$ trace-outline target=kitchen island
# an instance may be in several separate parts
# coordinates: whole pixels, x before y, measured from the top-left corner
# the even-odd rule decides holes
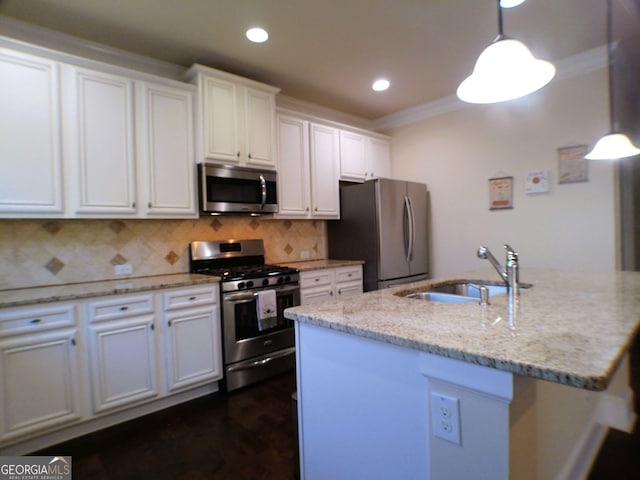
[[[287,309],[286,316],[297,321],[298,405],[302,471],[305,479],[336,478],[583,478],[609,426],[629,431],[635,421],[626,353],[640,325],[640,274],[629,272],[598,273],[525,270],[520,280],[534,285],[522,291],[518,303],[511,309],[505,295],[493,296],[486,308],[476,303],[440,303],[407,298],[403,295],[458,278],[496,281],[495,271],[422,282],[365,294],[342,301]],[[454,411],[442,413],[430,409],[440,397],[454,400]]]

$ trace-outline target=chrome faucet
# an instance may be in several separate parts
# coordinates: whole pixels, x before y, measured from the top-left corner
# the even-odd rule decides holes
[[[519,296],[519,272],[518,253],[513,250],[514,249],[507,244],[503,245],[506,250],[506,268],[501,265],[487,247],[482,246],[478,248],[477,255],[480,258],[488,260],[498,273],[509,288],[509,293],[516,296]]]

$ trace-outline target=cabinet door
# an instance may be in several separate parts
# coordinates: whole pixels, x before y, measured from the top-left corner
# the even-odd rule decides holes
[[[202,84],[202,98],[203,103],[202,107],[203,125],[204,154],[207,159],[218,160],[234,163],[238,163],[240,159],[240,149],[238,137],[237,97],[235,84],[210,77],[203,77]]]
[[[54,62],[0,48],[0,133],[0,213],[34,213],[63,214],[60,111],[59,102],[59,66]]]
[[[94,413],[98,413],[158,396],[153,317],[149,315],[130,318],[122,321],[98,323],[89,326],[90,356]]]
[[[368,171],[368,163],[365,154],[365,137],[357,133],[340,130],[340,179],[347,181],[363,182],[366,178]]]
[[[309,145],[308,122],[296,118],[280,115],[277,120],[278,156],[279,160],[278,171],[278,201],[279,209],[278,216],[306,218],[310,214],[309,199]]]
[[[326,302],[334,300],[333,287],[332,285],[326,285],[324,286],[301,289],[300,293],[301,297],[301,305],[308,305],[316,303]]]
[[[190,309],[176,312],[167,316],[167,335],[166,339],[168,388],[171,391],[206,382],[211,382],[222,378],[222,362],[220,330],[216,305],[212,305],[208,308]]]
[[[391,167],[390,144],[388,140],[378,138],[368,137],[367,140],[367,155],[369,162],[369,170],[367,179],[376,178],[390,178],[391,174]]]
[[[76,344],[77,328],[47,331],[31,335],[21,335],[4,339],[0,343],[0,415],[0,438],[7,439],[75,421],[81,417],[79,386],[81,383],[79,369],[79,348]]]
[[[96,71],[65,66],[65,132],[65,140],[71,166],[71,182],[77,184],[77,198],[74,202],[74,211],[78,213],[113,214],[135,214],[134,157],[133,100],[133,81],[127,78]]]
[[[257,167],[275,169],[274,150],[275,127],[274,123],[275,115],[275,97],[273,94],[248,88],[244,88],[244,126],[246,157],[246,163]]]
[[[311,124],[310,128],[311,134],[310,150],[312,215],[317,218],[339,218],[339,137],[337,129],[321,125]]]
[[[138,156],[141,167],[139,198],[142,203],[141,208],[148,215],[174,217],[196,217],[196,201],[194,177],[195,165],[193,123],[193,96],[190,90],[140,82],[137,86],[138,112]]]

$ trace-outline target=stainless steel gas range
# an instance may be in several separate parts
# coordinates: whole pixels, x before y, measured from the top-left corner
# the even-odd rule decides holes
[[[262,239],[246,240],[198,241],[190,243],[190,272],[221,277],[220,288],[222,308],[221,312],[225,371],[225,389],[230,391],[295,368],[295,340],[293,322],[285,318],[283,313],[286,308],[300,305],[299,272],[293,268],[265,264],[265,251]]]

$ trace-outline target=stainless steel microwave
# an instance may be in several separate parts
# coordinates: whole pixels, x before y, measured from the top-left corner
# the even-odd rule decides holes
[[[256,214],[277,212],[278,208],[277,201],[277,188],[276,183],[277,175],[276,171],[260,170],[240,167],[216,165],[202,163],[198,165],[199,199],[201,213],[216,214],[233,213]]]

